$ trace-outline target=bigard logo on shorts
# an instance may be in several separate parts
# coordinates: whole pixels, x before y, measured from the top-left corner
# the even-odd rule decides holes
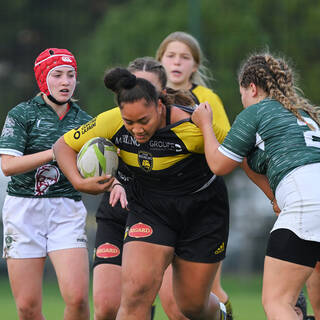
[[[141,222],[138,223],[130,227],[128,234],[130,237],[137,238],[141,238],[148,237],[152,235],[153,231],[152,227]]]
[[[139,165],[143,170],[147,172],[152,170],[153,166],[153,158],[151,153],[144,151],[139,151],[138,154],[138,159]]]
[[[101,245],[96,249],[96,256],[100,258],[111,258],[119,256],[120,252],[120,249],[116,246],[110,243],[105,243]]]

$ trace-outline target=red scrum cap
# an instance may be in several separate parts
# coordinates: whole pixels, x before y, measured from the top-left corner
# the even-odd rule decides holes
[[[73,68],[77,73],[77,64],[75,58],[71,52],[65,49],[49,48],[40,53],[35,62],[34,69],[36,79],[41,92],[42,92],[49,96],[50,94],[47,83],[47,79],[50,72],[57,67],[68,66]]]

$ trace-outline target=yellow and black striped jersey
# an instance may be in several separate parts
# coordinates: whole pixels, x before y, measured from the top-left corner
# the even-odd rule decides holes
[[[159,129],[147,143],[139,144],[136,140],[126,129],[123,122],[119,108],[118,107],[100,114],[96,118],[76,129],[70,131],[64,135],[65,142],[78,153],[82,146],[90,139],[94,137],[104,137],[112,141],[120,150],[120,157],[134,176],[134,180],[139,183],[142,187],[155,192],[174,195],[191,193],[196,191],[202,187],[213,175],[208,166],[204,154],[204,145],[202,133],[195,125],[190,122],[188,118]]]

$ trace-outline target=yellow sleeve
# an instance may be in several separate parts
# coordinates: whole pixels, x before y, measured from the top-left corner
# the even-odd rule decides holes
[[[207,101],[210,105],[212,109],[213,115],[213,129],[215,133],[217,140],[222,143],[227,134],[230,129],[230,124],[222,102],[218,95],[211,90],[202,86],[197,86],[191,91],[198,99],[200,103]]]
[[[110,110],[103,112],[93,119],[85,124],[64,134],[64,140],[71,148],[77,152],[79,152],[83,145],[89,140],[95,137],[103,137],[108,139],[112,139],[116,132],[123,126],[123,122],[121,116],[120,109],[117,107]]]

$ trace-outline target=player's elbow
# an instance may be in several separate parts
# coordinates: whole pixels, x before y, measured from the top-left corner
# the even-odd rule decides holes
[[[12,161],[9,161],[15,156],[3,155],[5,156],[1,156],[1,169],[5,177],[10,176],[11,176],[15,174],[13,166],[11,165]]]
[[[11,168],[5,165],[1,165],[1,169],[4,175],[4,176],[9,177],[7,176],[11,176],[15,173],[10,169]]]
[[[210,164],[209,162],[209,166],[211,170],[215,175],[220,176],[226,175],[232,172],[233,168],[226,166],[222,163],[221,164],[217,163],[214,163]]]

